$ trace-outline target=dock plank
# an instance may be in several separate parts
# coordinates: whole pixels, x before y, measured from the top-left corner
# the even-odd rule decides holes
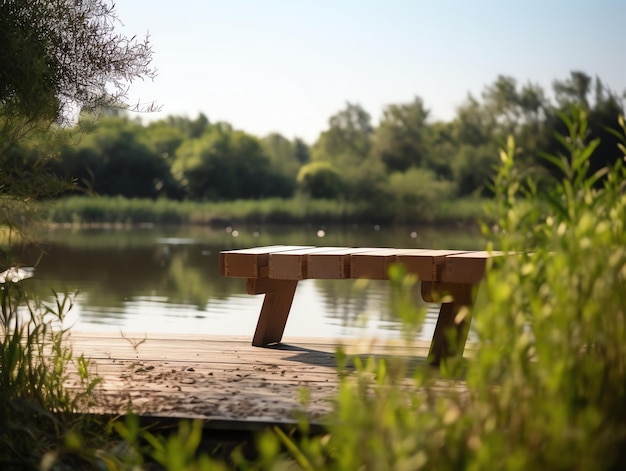
[[[251,347],[249,338],[238,337],[159,334],[132,334],[71,332],[70,340],[74,355],[84,354],[91,362],[91,371],[104,379],[97,390],[95,403],[89,407],[89,412],[103,414],[119,414],[127,412],[129,407],[141,415],[162,417],[197,418],[224,423],[234,422],[263,423],[294,423],[298,414],[305,413],[315,421],[330,411],[332,398],[340,382],[335,366],[335,352],[339,343],[349,354],[400,355],[410,357],[424,362],[428,351],[428,342],[417,342],[411,350],[401,344],[393,344],[388,341],[309,339],[295,338],[271,348]],[[78,388],[81,383],[76,373],[67,380],[67,387]],[[308,390],[309,400],[305,403],[301,403],[302,389]]]

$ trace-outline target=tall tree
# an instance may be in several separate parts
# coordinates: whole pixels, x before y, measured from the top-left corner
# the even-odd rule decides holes
[[[183,142],[187,136],[179,129],[170,125],[165,119],[148,124],[140,134],[140,139],[142,143],[152,149],[156,154],[161,156],[165,160],[169,162],[173,161],[177,149]]]
[[[77,189],[89,190],[102,195],[119,195],[127,197],[155,198],[159,196],[178,197],[180,192],[171,174],[169,161],[142,137],[145,131],[139,122],[123,118],[103,118],[99,120],[95,129],[81,139],[79,143],[63,147],[56,165],[56,172],[62,175],[70,175],[77,180]]]
[[[618,121],[619,116],[624,114],[624,108],[623,103],[619,95],[605,86],[598,77],[593,78],[583,72],[577,71],[572,71],[567,79],[553,81],[553,87],[557,102],[557,106],[552,108],[543,130],[544,140],[544,151],[552,155],[563,154],[564,150],[563,144],[553,137],[557,134],[562,135],[568,135],[567,127],[563,121],[561,115],[569,115],[581,113],[585,114],[587,126],[584,135],[587,143],[595,139],[600,139],[598,146],[589,159],[589,174],[594,173],[600,169],[614,164],[616,160],[622,158],[622,154],[618,147],[620,140],[611,130],[615,131],[620,129]],[[546,164],[549,171],[554,174],[558,174],[559,170],[550,164]],[[604,182],[598,181],[599,186]]]
[[[95,109],[101,106],[127,107],[127,87],[135,78],[154,77],[154,71],[150,66],[152,55],[148,39],[139,40],[118,34],[114,30],[118,22],[113,5],[103,0],[3,0],[0,4],[0,117],[0,197],[3,203],[0,208],[0,221],[14,226],[16,219],[5,201],[26,200],[29,194],[39,194],[45,187],[45,173],[37,158],[16,159],[13,150],[31,132],[49,128],[52,123],[68,123],[83,109]],[[11,180],[21,175],[22,186],[16,187]],[[49,185],[50,191],[56,190],[58,185]]]
[[[113,5],[101,0],[4,0],[0,6],[0,111],[5,119],[49,123],[55,121],[67,122],[81,109],[94,109],[99,106],[126,106],[126,93],[128,84],[138,77],[152,77],[155,71],[150,68],[151,50],[148,40],[139,41],[115,33],[114,28],[118,22]]]
[[[488,143],[492,140],[495,127],[493,117],[475,97],[469,94],[466,100],[457,110],[457,115],[454,121],[454,136],[459,144],[466,144],[472,146],[480,146]]]
[[[198,138],[208,129],[211,124],[207,116],[200,112],[196,119],[191,119],[187,117],[175,116],[169,116],[166,121],[173,128],[183,133],[186,137],[193,138]]]
[[[501,75],[496,78],[493,84],[486,86],[482,94],[485,108],[492,116],[494,120],[502,129],[505,134],[510,133],[514,133],[516,127],[519,123],[520,113],[519,105],[520,99],[517,88],[517,82],[513,77]]]
[[[558,105],[562,108],[574,105],[579,105],[588,110],[590,107],[589,96],[591,91],[592,81],[592,77],[581,71],[572,71],[569,78],[562,80],[555,80],[553,83],[553,88]]]
[[[200,138],[185,141],[177,150],[176,159],[172,167],[173,174],[187,191],[187,196],[192,199],[201,200],[223,200],[246,199],[276,196],[291,196],[295,186],[295,179],[286,177],[273,169],[268,158],[264,153],[261,144],[256,138],[241,131],[235,131],[229,126],[220,123],[211,126]]]
[[[260,140],[265,153],[268,157],[274,169],[283,174],[290,177],[295,178],[302,164],[301,163],[296,153],[296,145],[280,134],[276,133],[271,133]]]
[[[428,118],[430,112],[425,107],[423,101],[420,97],[415,97],[412,102],[405,104],[395,104],[387,106],[383,112],[383,116],[375,132],[375,138],[374,151],[384,163],[388,172],[398,171],[403,172],[412,167],[422,167],[427,166],[430,156],[430,141]]]
[[[296,158],[300,165],[305,165],[311,161],[311,155],[309,146],[300,138],[295,138],[294,143],[295,150],[295,154]]]
[[[313,159],[329,161],[339,168],[346,168],[358,166],[368,157],[370,151],[373,128],[370,114],[359,105],[348,102],[345,108],[334,115],[329,120],[329,128],[322,133],[313,148]]]

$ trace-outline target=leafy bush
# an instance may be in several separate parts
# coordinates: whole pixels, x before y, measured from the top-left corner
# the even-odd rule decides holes
[[[439,179],[435,173],[425,169],[412,168],[404,172],[397,172],[390,175],[387,185],[386,191],[390,197],[394,212],[398,220],[416,219],[428,220],[434,218],[438,202],[450,200],[455,190],[453,182]]]
[[[501,164],[494,186],[495,199],[491,209],[496,225],[485,229],[495,246],[510,253],[491,266],[474,309],[477,314],[473,326],[477,339],[476,350],[470,359],[449,358],[438,371],[391,359],[353,360],[357,370],[355,379],[345,375],[325,435],[296,442],[279,431],[263,438],[264,462],[296,461],[303,469],[392,469],[397,470],[438,469],[623,469],[626,464],[626,197],[626,171],[622,162],[588,177],[589,159],[599,142],[586,142],[586,121],[583,111],[572,120],[563,117],[570,133],[561,139],[564,154],[546,157],[560,169],[562,177],[554,180],[551,187],[540,190],[520,173],[515,162],[516,146],[511,138],[501,153]],[[416,280],[398,275],[394,286],[403,294]],[[399,311],[413,315],[415,311],[403,302]],[[595,188],[602,177],[605,185]]]
[[[303,193],[317,199],[324,199],[337,198],[344,193],[344,187],[343,180],[338,170],[327,162],[321,161],[307,164],[301,168],[297,176],[297,181],[300,188]]]

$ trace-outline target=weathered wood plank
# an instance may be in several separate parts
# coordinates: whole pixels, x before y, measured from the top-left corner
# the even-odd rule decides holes
[[[198,418],[231,422],[294,422],[296,413],[303,412],[316,419],[330,411],[330,401],[339,384],[339,377],[334,366],[336,349],[340,341],[329,339],[292,338],[294,345],[281,345],[275,348],[260,349],[250,346],[248,338],[241,337],[158,334],[125,334],[126,338],[114,333],[72,333],[70,339],[75,355],[83,353],[92,361],[91,370],[105,379],[96,392],[96,403],[88,409],[95,413],[127,413],[129,406],[137,413],[159,417]],[[403,355],[424,363],[428,349],[428,342],[416,342],[414,347],[408,348],[402,344],[378,340],[344,340],[344,349],[353,354]],[[81,382],[75,373],[68,379],[67,387],[78,388]],[[310,399],[306,404],[300,403],[301,389],[307,389]]]
[[[267,276],[267,274],[262,273],[263,269],[267,269],[270,253],[278,253],[283,251],[296,250],[306,248],[305,246],[291,246],[277,245],[275,246],[258,247],[252,248],[227,251],[220,252],[220,272],[221,276],[248,278],[255,278]]]
[[[450,255],[445,257],[445,265],[440,281],[445,282],[473,284],[478,284],[484,278],[488,259],[493,257],[505,255],[503,252],[497,252],[477,251],[475,252],[469,252]]]
[[[408,273],[414,274],[422,281],[436,281],[440,280],[442,272],[445,266],[445,261],[448,256],[465,253],[465,251],[451,250],[430,250],[416,249],[413,251],[406,251],[397,255],[396,262],[403,265]]]
[[[351,278],[351,272],[350,267],[351,255],[376,250],[375,248],[349,248],[341,250],[334,250],[327,252],[320,252],[307,255],[308,278],[315,279],[347,279]]]
[[[396,261],[397,249],[389,248],[381,248],[370,251],[361,253],[351,254],[351,278],[362,278],[376,280],[383,280],[388,279],[388,271],[390,266]]]
[[[269,277],[276,279],[303,280],[308,277],[307,271],[308,259],[307,255],[318,253],[325,253],[335,251],[343,251],[347,248],[339,247],[315,247],[309,248],[269,254]]]

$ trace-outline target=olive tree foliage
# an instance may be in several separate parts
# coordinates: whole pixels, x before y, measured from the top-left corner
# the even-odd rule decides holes
[[[119,22],[112,4],[104,0],[4,0],[0,5],[0,99],[3,116],[12,118],[19,117],[34,121],[67,123],[79,110],[93,110],[103,106],[126,107],[127,88],[135,78],[154,77],[155,71],[150,66],[152,56],[148,37],[142,41],[115,33],[115,26]]]
[[[115,33],[115,27],[119,22],[112,3],[105,0],[1,0],[0,5],[0,123],[0,217],[2,222],[12,224],[11,214],[23,209],[14,208],[47,187],[52,194],[62,188],[54,178],[46,178],[46,167],[42,162],[50,158],[49,146],[32,147],[33,135],[38,134],[37,140],[44,140],[52,128],[72,123],[81,111],[93,111],[107,107],[126,108],[149,111],[152,105],[144,107],[127,105],[127,89],[136,78],[153,78],[156,72],[151,66],[152,51],[148,38],[140,40]]]

